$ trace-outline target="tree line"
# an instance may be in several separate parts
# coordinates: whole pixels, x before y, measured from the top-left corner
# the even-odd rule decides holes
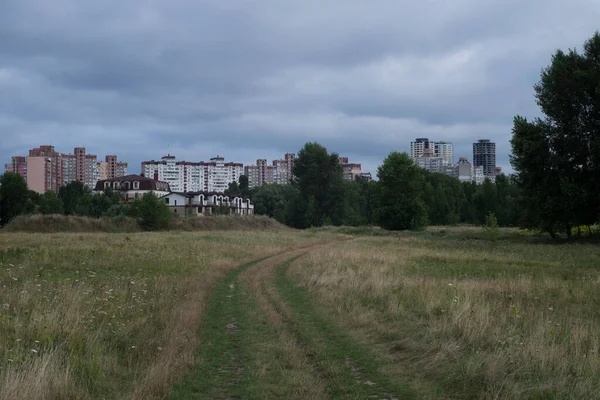
[[[111,187],[107,188],[101,193],[92,194],[92,190],[79,181],[71,182],[59,189],[58,193],[54,191],[48,191],[41,195],[34,191],[28,189],[26,182],[22,176],[16,173],[7,172],[0,176],[0,226],[5,225],[17,216],[25,214],[58,214],[96,218],[117,218],[128,217],[136,219],[142,228],[148,230],[157,230],[166,228],[172,216],[166,204],[151,193],[146,194],[129,203],[124,203],[119,195]]]
[[[519,222],[518,189],[514,182],[504,175],[497,176],[495,183],[487,179],[480,185],[470,182],[461,182],[456,178],[426,171],[415,165],[406,153],[394,152],[389,154],[377,171],[378,181],[369,181],[359,176],[354,181],[344,180],[342,168],[337,153],[330,153],[320,144],[312,142],[307,144],[298,152],[293,171],[295,178],[291,185],[267,184],[248,190],[246,194],[251,198],[256,214],[267,215],[283,223],[296,228],[317,227],[327,225],[340,225],[351,226],[376,225],[388,229],[420,229],[427,225],[448,225],[460,223],[484,225],[487,215],[493,212],[500,226],[517,226]],[[230,194],[244,194],[237,190]]]

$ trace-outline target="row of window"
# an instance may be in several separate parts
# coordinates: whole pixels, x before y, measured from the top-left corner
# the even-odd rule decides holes
[[[131,190],[131,182],[123,182],[123,186],[121,183],[117,181],[114,182],[112,182],[112,188],[116,190],[123,189],[127,190]],[[133,190],[139,190],[140,185],[139,181],[134,181],[133,184]],[[104,188],[106,189],[110,187],[111,187],[111,182],[108,181],[104,183]]]

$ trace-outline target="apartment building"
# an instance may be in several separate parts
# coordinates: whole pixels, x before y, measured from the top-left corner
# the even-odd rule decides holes
[[[106,155],[105,160],[97,163],[97,170],[98,180],[102,180],[111,179],[128,175],[128,163],[118,161],[117,155]]]
[[[475,166],[482,166],[484,170],[484,174],[487,176],[495,176],[494,174],[496,166],[496,148],[495,143],[487,139],[483,139],[473,144],[473,162]]]
[[[225,162],[224,158],[219,156],[211,158],[209,162],[197,162],[177,161],[176,157],[170,154],[162,157],[160,161],[143,161],[141,167],[141,171],[144,176],[169,183],[172,191],[185,193],[190,192],[208,191],[222,193],[227,189],[230,183],[239,180],[239,176],[243,174],[243,166],[241,163]]]
[[[28,185],[29,189],[41,193],[52,190],[57,191],[63,186],[73,181],[80,181],[90,188],[94,188],[97,181],[101,178],[102,166],[97,161],[97,155],[87,154],[84,147],[76,147],[73,154],[67,154],[56,151],[55,147],[50,145],[42,145],[42,146],[29,150],[28,156],[13,156],[10,164],[6,165],[6,170],[17,172],[24,177]],[[117,176],[126,175],[127,163],[118,163],[115,156],[107,156],[114,159],[112,170],[107,166],[106,171],[110,171]]]
[[[295,158],[295,154],[291,153],[287,153],[282,160],[274,160],[270,166],[266,159],[259,159],[256,161],[256,165],[246,166],[244,169],[244,174],[248,177],[249,187],[256,187],[265,184],[275,183],[280,184],[289,184],[293,179],[293,170]]]
[[[350,163],[348,157],[339,157],[339,162],[342,167],[343,173],[343,178],[346,180],[356,180],[357,177],[362,176],[362,168],[361,164],[354,163]]]
[[[413,160],[417,158],[425,156],[427,154],[428,157],[437,157],[442,158],[446,166],[452,166],[453,162],[453,143],[442,141],[437,142],[431,141],[427,138],[416,138],[415,141],[411,142],[410,149],[410,155]]]
[[[466,157],[460,157],[458,163],[454,165],[453,172],[453,176],[458,179],[462,182],[474,182],[478,184],[482,184],[485,178],[483,168],[484,167],[478,166],[477,167],[470,163]]]
[[[11,163],[5,165],[6,172],[14,172],[20,174],[26,181],[27,175],[27,162],[26,157],[22,156],[13,156],[11,159]]]

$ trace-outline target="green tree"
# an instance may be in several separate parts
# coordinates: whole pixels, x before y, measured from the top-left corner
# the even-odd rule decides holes
[[[250,195],[250,191],[249,182],[248,176],[244,175],[240,175],[238,179],[238,186],[240,194],[240,195],[244,196],[248,196]]]
[[[312,226],[321,226],[327,221],[339,226],[343,215],[343,174],[338,155],[328,153],[326,148],[317,143],[312,142],[306,144],[299,152],[294,164],[294,174],[297,179],[292,183],[297,186],[299,193],[298,201],[295,205],[298,215],[290,222],[301,229]]]
[[[48,191],[43,194],[40,199],[39,203],[39,207],[38,209],[40,213],[45,214],[63,214],[63,205],[62,201],[58,196],[58,194],[54,191]]]
[[[526,210],[524,225],[546,231],[553,235],[560,230],[570,237],[573,226],[594,224],[600,220],[600,193],[597,189],[600,183],[600,35],[597,31],[584,45],[584,53],[573,50],[566,52],[559,50],[553,55],[550,65],[542,71],[540,81],[534,86],[536,99],[545,117],[531,122],[520,116],[514,118],[511,162],[517,175],[517,181],[522,192],[523,205]]]
[[[145,230],[150,231],[163,230],[167,229],[172,216],[171,212],[165,202],[158,199],[152,192],[148,192],[139,198],[135,199],[131,205],[129,212],[129,216],[136,218],[140,226]]]
[[[416,229],[422,228],[426,224],[427,216],[426,209],[422,197],[424,179],[422,170],[414,164],[406,153],[391,152],[378,169],[377,173],[381,189],[381,206],[379,212],[380,223],[383,228],[393,230]]]
[[[91,195],[91,190],[81,182],[77,181],[73,181],[64,186],[59,189],[58,196],[63,203],[64,211],[65,215],[89,215],[90,211]]]
[[[0,176],[0,226],[5,225],[11,220],[17,216],[26,212],[29,197],[27,185],[23,177],[17,173],[7,172]]]

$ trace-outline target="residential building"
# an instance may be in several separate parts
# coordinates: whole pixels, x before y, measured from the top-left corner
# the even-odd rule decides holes
[[[167,182],[155,180],[154,179],[138,175],[129,175],[125,176],[101,180],[97,181],[94,191],[99,194],[109,187],[121,196],[122,200],[126,202],[130,202],[144,194],[151,192],[159,197],[165,196],[171,192],[169,185]]]
[[[473,144],[473,163],[476,167],[478,166],[482,166],[484,171],[485,176],[494,176],[493,174],[496,167],[496,150],[495,143],[490,141],[491,140],[483,139]]]
[[[12,156],[11,164],[7,165],[7,170],[18,172],[26,179],[29,189],[41,193],[51,190],[58,191],[60,187],[74,181],[78,181],[93,189],[101,176],[101,172],[105,172],[104,178],[111,176],[109,172],[115,176],[126,175],[127,163],[116,163],[116,156],[107,156],[107,161],[111,158],[113,162],[107,164],[104,169],[97,161],[97,155],[87,154],[84,147],[75,148],[73,154],[59,153],[52,145],[45,145],[29,150],[28,156]]]
[[[59,188],[64,184],[63,180],[62,161],[62,154],[55,151],[54,146],[48,145],[44,145],[37,148],[31,149],[26,159],[27,179],[28,188],[41,194],[51,190],[58,192]]]
[[[98,180],[103,180],[115,178],[128,175],[128,163],[118,161],[117,155],[108,155],[105,157],[105,161],[97,163],[97,172]]]
[[[86,154],[86,150],[82,147],[74,148],[74,154],[62,154],[62,176],[63,180],[62,184],[65,185],[74,181],[78,181],[83,183],[90,188],[94,188],[99,178],[97,156],[95,155]]]
[[[162,157],[160,161],[143,161],[141,167],[141,172],[144,176],[163,181],[168,182],[171,188],[175,192],[196,192],[200,191],[223,192],[227,189],[230,183],[239,180],[239,176],[243,174],[243,165],[240,163],[226,163],[223,157],[219,157],[211,158],[209,162],[197,162],[177,161],[175,156],[169,155]]]
[[[162,198],[174,214],[202,216],[215,214],[217,208],[221,208],[225,206],[229,208],[229,214],[250,215],[254,215],[254,207],[251,203],[249,198],[240,196],[227,196],[222,193],[201,191],[199,192],[187,192],[189,193],[173,192],[169,193]]]
[[[285,184],[291,183],[293,179],[293,170],[295,158],[295,154],[291,153],[287,153],[282,160],[274,160],[270,166],[266,159],[259,159],[256,161],[256,165],[246,166],[244,169],[244,173],[248,178],[250,187],[255,187],[270,183]]]
[[[470,163],[466,157],[460,157],[458,163],[454,167],[454,176],[462,182],[474,182],[478,184],[482,184],[485,178],[483,171],[483,167],[480,166],[476,167]]]
[[[427,154],[430,157],[439,157],[443,159],[445,165],[452,166],[453,160],[453,144],[450,142],[441,141],[437,142],[431,141],[427,138],[416,138],[414,142],[411,142],[410,151],[410,155],[413,160],[420,157],[423,157],[428,149],[432,152]]]
[[[441,173],[445,173],[446,169],[449,165],[447,161],[444,157],[436,156],[432,147],[426,147],[423,151],[420,156],[413,157],[413,162],[421,168],[431,172]]]
[[[13,156],[11,159],[11,163],[5,165],[6,172],[14,172],[20,174],[26,181],[27,175],[27,162],[26,157],[22,156]]]
[[[343,175],[344,180],[352,180],[350,181],[356,180],[357,177],[362,176],[361,164],[354,163],[350,163],[348,157],[339,157],[339,161],[342,167]]]

